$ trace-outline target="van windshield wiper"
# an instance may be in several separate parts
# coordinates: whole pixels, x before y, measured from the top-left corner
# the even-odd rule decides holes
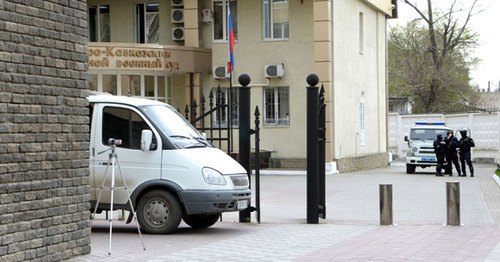
[[[176,138],[191,139],[191,138],[186,136],[180,135],[171,135],[170,137]]]

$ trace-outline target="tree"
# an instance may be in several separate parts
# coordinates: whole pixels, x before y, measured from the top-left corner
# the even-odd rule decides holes
[[[431,0],[427,0],[427,10],[422,10],[412,1],[404,0],[420,17],[401,27],[391,28],[388,45],[389,53],[389,88],[390,96],[411,96],[415,102],[414,112],[418,113],[443,112],[452,111],[456,108],[473,103],[476,98],[474,88],[469,85],[469,68],[477,63],[477,59],[471,57],[471,52],[477,44],[477,34],[468,29],[468,24],[472,15],[477,0],[468,8],[465,16],[460,16],[464,11],[461,7],[457,7],[457,0],[454,0],[449,9],[445,11],[433,9]]]

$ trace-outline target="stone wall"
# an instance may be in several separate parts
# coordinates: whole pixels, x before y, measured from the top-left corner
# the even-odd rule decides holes
[[[88,170],[89,122],[86,96],[88,87],[86,79],[86,52],[87,32],[86,1],[80,0],[61,1],[57,0],[0,0],[0,261],[57,261],[90,252],[90,203]]]
[[[338,170],[342,173],[358,171],[363,170],[386,167],[389,165],[388,153],[383,153],[375,154],[352,157],[346,158],[334,159],[335,163],[336,161]]]

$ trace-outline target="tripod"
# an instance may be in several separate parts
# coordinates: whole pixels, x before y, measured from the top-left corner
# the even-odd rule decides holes
[[[134,219],[137,221],[136,213],[133,206],[124,177],[119,164],[118,159],[116,152],[116,145],[121,145],[121,140],[117,139],[110,138],[108,141],[109,149],[103,151],[98,153],[99,155],[109,151],[111,151],[109,154],[109,158],[104,174],[105,174],[101,185],[98,197],[93,214],[91,219],[94,219],[102,195],[103,189],[110,189],[111,198],[110,199],[110,208],[111,212],[113,211],[114,191],[117,188],[115,184],[115,166],[118,166],[118,170],[123,182],[123,187],[118,187],[126,190],[128,199],[130,206],[130,212],[132,212]],[[113,219],[112,213],[109,219],[110,224],[109,239],[109,246],[108,255],[111,255],[112,231]],[[110,187],[105,187],[105,183],[108,175],[108,170],[111,165],[111,183]],[[138,224],[136,224],[138,232],[142,242],[143,249],[146,250],[143,238]]]

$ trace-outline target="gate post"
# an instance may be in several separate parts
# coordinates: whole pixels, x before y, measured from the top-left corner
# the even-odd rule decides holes
[[[319,156],[318,160],[319,174],[319,217],[326,220],[326,180],[325,163],[326,127],[326,123],[325,106],[326,108],[325,99],[325,92],[324,87],[322,84],[319,94],[319,127],[318,131],[319,141]]]
[[[319,224],[319,145],[318,141],[319,137],[318,133],[319,127],[319,119],[318,114],[319,106],[318,87],[315,86],[319,81],[317,74],[309,74],[306,80],[309,85],[307,88],[307,160],[307,224]]]
[[[239,158],[239,163],[244,167],[247,172],[248,179],[250,184],[251,178],[250,176],[251,172],[250,147],[250,87],[248,86],[251,80],[250,76],[247,74],[241,74],[238,79],[241,86],[239,89]],[[250,223],[250,202],[248,208],[239,212],[239,222],[243,222]]]
[[[258,107],[257,105],[254,113],[255,119],[254,121],[255,125],[254,135],[255,133],[255,194],[256,192],[255,198],[256,204],[257,218],[257,222],[260,223],[260,216],[261,212],[260,205],[260,128],[259,126],[260,122],[259,118],[260,114]]]

